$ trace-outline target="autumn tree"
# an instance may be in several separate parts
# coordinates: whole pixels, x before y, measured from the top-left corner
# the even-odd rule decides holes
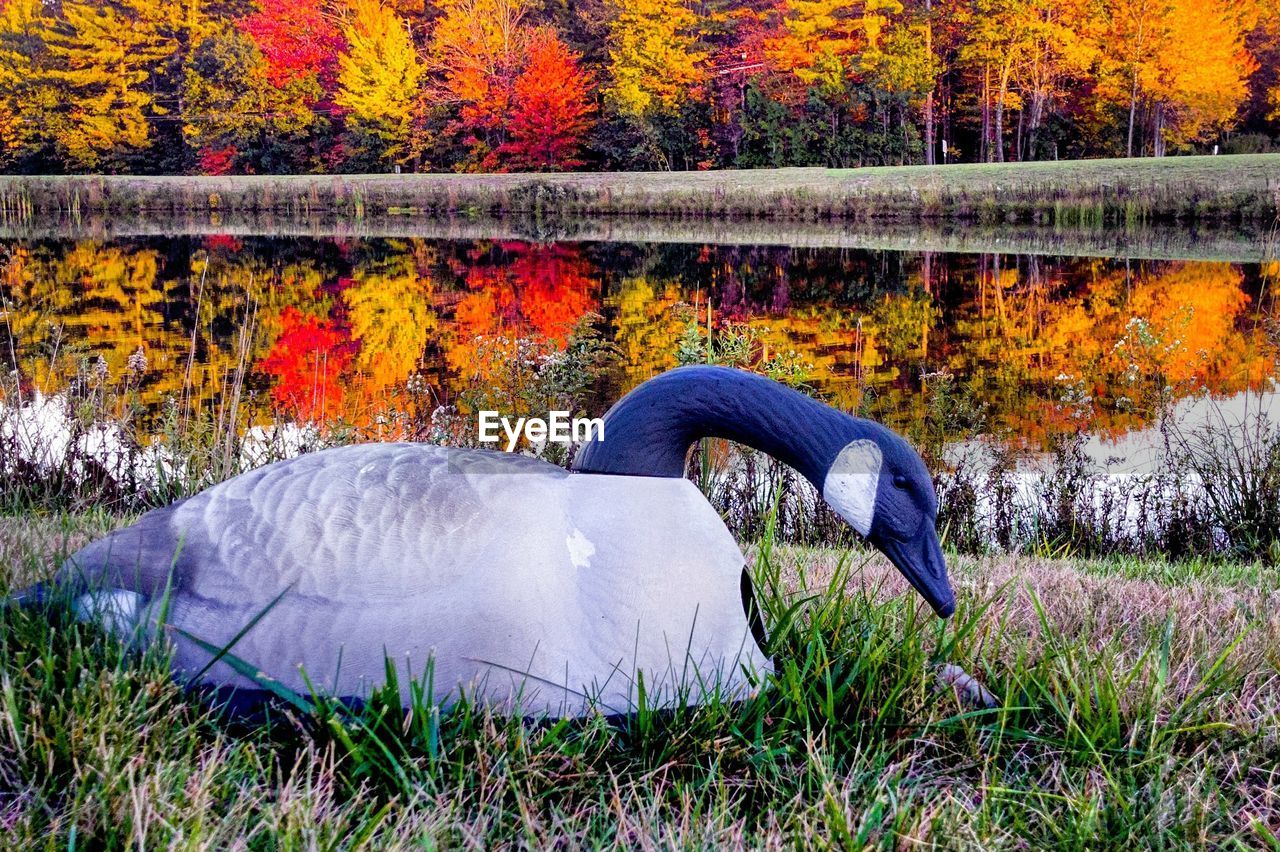
[[[1255,139],[1271,136],[1280,136],[1280,0],[1263,0],[1259,3],[1257,24],[1246,37],[1245,47],[1257,62],[1258,68],[1249,80],[1250,98],[1245,117],[1255,128]]]
[[[605,91],[606,98],[619,115],[638,129],[653,158],[665,168],[672,168],[671,157],[665,152],[657,121],[661,116],[675,114],[689,101],[695,88],[707,78],[697,34],[698,18],[684,0],[612,0],[612,15],[608,36],[608,68],[610,83]]]
[[[904,18],[896,18],[879,38],[874,49],[864,52],[861,62],[863,69],[863,91],[870,105],[870,118],[877,124],[878,138],[868,139],[867,154],[883,163],[905,164],[916,160],[922,142],[914,122],[918,112],[926,127],[923,143],[926,147],[926,162],[932,141],[932,95],[940,69],[935,55],[931,52],[927,21],[921,25]]]
[[[523,63],[529,30],[524,20],[528,10],[525,0],[446,0],[440,5],[443,13],[432,31],[429,50],[431,70],[434,76],[433,99],[447,105],[454,117],[448,129],[468,148],[463,168],[479,168],[505,141],[505,123],[515,83]]]
[[[50,12],[42,0],[8,0],[0,9],[0,161],[7,165],[30,163],[40,165],[51,160],[56,134],[66,115],[64,99],[49,76],[51,61],[44,37],[52,22]]]
[[[945,140],[952,161],[1184,152],[1221,142],[1225,152],[1266,151],[1280,144],[1280,17],[1276,0],[751,0],[600,0],[545,4],[524,0],[21,0],[0,0],[0,169],[13,171],[294,172],[399,166],[468,170],[569,168],[588,162],[608,170],[817,165],[840,167],[931,161]]]
[[[742,165],[785,164],[823,165],[840,167],[911,162],[919,156],[920,140],[912,119],[931,90],[937,72],[927,46],[926,30],[904,15],[904,6],[896,0],[783,0],[772,32],[765,40],[766,70],[757,76],[745,99],[744,134],[747,150]]]
[[[1256,7],[1238,0],[1108,0],[1108,17],[1111,23],[1101,40],[1102,56],[1099,94],[1124,107],[1127,117],[1126,152],[1131,156],[1136,152],[1135,137],[1145,124],[1146,147],[1154,156],[1164,155],[1166,143],[1187,144],[1205,139],[1231,124],[1248,95],[1248,77],[1257,67],[1243,40],[1253,23]]]
[[[683,0],[639,0],[639,2],[618,2],[614,9],[616,15],[609,28],[609,66],[612,82],[606,93],[624,114],[639,116],[677,108],[690,94],[690,90],[704,79],[705,71],[700,64],[700,51],[696,36],[697,18]]]
[[[166,34],[167,17],[173,11],[159,0],[69,0],[61,6],[62,16],[44,37],[52,60],[51,78],[63,87],[65,100],[71,104],[69,118],[57,143],[67,161],[79,168],[118,168],[146,146],[151,137],[150,118],[168,113],[170,109],[150,83],[159,66],[179,48],[177,42]]]
[[[353,0],[350,14],[342,30],[349,47],[339,60],[339,86],[335,99],[336,104],[348,111],[346,120],[353,142],[353,150],[361,153],[371,165],[405,161],[413,111],[424,69],[405,22],[381,0]]]
[[[269,68],[255,43],[240,30],[227,24],[196,46],[187,62],[181,92],[186,114],[183,130],[186,139],[199,153],[202,172],[217,173],[227,171],[292,172],[299,163],[298,153],[307,149],[308,138],[320,132],[314,127],[318,117],[307,103],[315,82],[302,76],[278,83],[272,81]]]
[[[981,143],[979,160],[1003,162],[1006,158],[1005,117],[1010,109],[1020,106],[1021,101],[1013,86],[1015,69],[1025,62],[1031,47],[1027,28],[1029,19],[1022,0],[976,0],[963,14],[969,39],[961,51],[961,58],[973,68],[981,116]]]
[[[581,155],[585,137],[591,128],[595,106],[591,99],[590,77],[579,67],[579,57],[567,48],[551,28],[540,28],[529,38],[526,65],[513,84],[510,116],[507,123],[510,138],[498,150],[502,163],[510,168],[535,170],[571,168],[582,164]]]
[[[1072,85],[1087,79],[1098,55],[1098,36],[1104,23],[1098,4],[1089,0],[1030,0],[1022,5],[1022,18],[1018,31],[1025,42],[1018,54],[1019,60],[1014,69],[1014,77],[1022,93],[1023,114],[1019,118],[1014,150],[1017,159],[1034,159],[1038,157],[1039,135],[1049,113],[1065,100]]]
[[[1228,0],[1175,0],[1173,11],[1165,21],[1164,44],[1141,83],[1152,105],[1152,150],[1157,156],[1164,155],[1166,143],[1185,144],[1204,140],[1232,124],[1248,94],[1247,79],[1257,66],[1244,47],[1244,36],[1252,21],[1242,4]]]
[[[841,89],[850,74],[859,68],[868,69],[874,64],[880,45],[881,36],[891,16],[900,13],[904,6],[897,0],[783,0],[783,31],[770,46],[771,59],[776,66],[789,70],[807,84],[818,84],[830,90]]]
[[[338,57],[346,48],[346,42],[333,17],[325,12],[323,0],[259,0],[259,10],[239,20],[238,25],[254,41],[265,61],[267,79],[275,86],[282,88],[309,78],[315,81],[319,92],[331,94],[337,87]]]

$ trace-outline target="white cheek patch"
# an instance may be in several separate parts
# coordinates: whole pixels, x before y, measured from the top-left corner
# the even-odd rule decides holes
[[[863,536],[868,535],[871,529],[883,456],[878,446],[871,440],[857,440],[844,447],[827,473],[823,486],[823,499],[843,518]]]

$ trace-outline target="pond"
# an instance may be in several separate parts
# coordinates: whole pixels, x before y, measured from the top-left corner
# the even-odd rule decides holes
[[[460,235],[374,235],[281,226],[273,236],[213,224],[192,227],[115,229],[53,228],[4,235],[0,347],[11,371],[5,393],[26,400],[66,393],[113,416],[127,411],[154,434],[175,411],[252,423],[341,423],[364,427],[476,404],[475,388],[508,388],[514,400],[531,373],[591,339],[590,370],[574,403],[593,415],[649,375],[704,356],[709,333],[721,357],[784,375],[843,407],[912,432],[938,428],[958,439],[975,430],[1041,446],[1063,429],[1116,437],[1148,425],[1162,404],[1205,390],[1227,396],[1270,386],[1277,364],[1273,282],[1279,269],[1257,236],[1214,237],[1209,250],[1160,235],[1141,237],[1142,251],[1115,252],[1104,234],[1066,245],[1053,234],[949,234],[941,240],[845,234],[837,240],[799,236],[754,225],[744,237],[672,238],[667,228],[650,241],[620,241],[588,229],[576,239],[520,239],[520,234],[459,224]]]

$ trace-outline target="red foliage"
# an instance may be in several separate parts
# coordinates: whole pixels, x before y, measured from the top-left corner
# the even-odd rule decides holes
[[[460,301],[455,316],[463,338],[496,333],[500,328],[521,336],[530,336],[562,343],[582,317],[596,308],[595,293],[598,287],[591,262],[583,257],[579,247],[559,244],[549,246],[512,243],[501,245],[506,257],[502,263],[477,261],[468,271],[467,284],[473,292]]]
[[[507,125],[510,139],[498,149],[500,163],[509,168],[539,170],[571,168],[583,164],[579,158],[584,140],[592,125],[595,105],[591,99],[591,79],[580,67],[578,55],[566,47],[552,28],[545,27],[535,30],[529,41],[525,67],[514,83]]]
[[[233,169],[237,152],[234,147],[228,146],[221,148],[204,147],[199,151],[198,158],[201,173],[207,175],[222,175],[230,173]]]
[[[240,20],[239,26],[255,42],[266,60],[268,81],[279,88],[313,73],[326,93],[331,93],[336,87],[338,57],[346,48],[346,42],[337,26],[323,13],[323,0],[260,0],[259,11]]]
[[[347,332],[331,321],[305,314],[290,304],[283,309],[280,316],[281,332],[272,348],[258,364],[259,370],[276,379],[271,391],[273,400],[286,411],[303,422],[329,422],[344,413],[344,389],[339,379],[349,370],[356,349]]]
[[[243,248],[243,243],[238,237],[227,234],[210,234],[205,237],[203,241],[204,247],[210,252],[239,253]]]

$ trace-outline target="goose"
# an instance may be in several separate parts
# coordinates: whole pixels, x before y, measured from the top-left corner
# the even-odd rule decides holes
[[[807,478],[836,513],[888,557],[940,617],[952,615],[955,603],[935,526],[938,503],[926,467],[905,440],[880,424],[848,415],[770,379],[730,368],[696,366],[673,369],[640,385],[606,412],[603,430],[580,448],[571,471],[525,455],[413,443],[376,443],[341,447],[295,457],[243,473],[114,531],[67,557],[51,581],[18,594],[19,601],[70,600],[78,618],[96,621],[128,642],[169,641],[175,677],[228,698],[251,702],[284,689],[358,701],[386,680],[387,665],[394,665],[408,706],[411,680],[428,678],[434,702],[447,706],[464,696],[496,708],[552,717],[626,713],[749,694],[770,670],[742,552],[724,522],[684,472],[690,445],[704,437],[722,437],[769,453]]]

